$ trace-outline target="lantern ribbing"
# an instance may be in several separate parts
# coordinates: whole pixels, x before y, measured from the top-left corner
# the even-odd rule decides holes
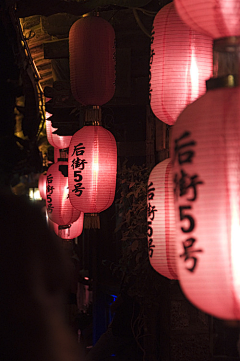
[[[69,148],[69,162],[68,166],[69,182],[69,197],[71,202],[74,207],[85,213],[98,213],[110,207],[115,197],[117,162],[117,150],[115,138],[110,132],[99,125],[95,126],[89,125],[83,127],[73,135]]]
[[[95,105],[100,106],[106,103],[113,97],[115,90],[115,33],[113,27],[104,19],[98,16],[88,16],[77,20],[72,26],[69,33],[70,70],[70,78],[72,94],[77,101],[84,105]]]
[[[232,36],[240,36],[240,11],[239,0],[207,0],[209,1],[201,0],[174,0],[176,8],[182,20],[192,28],[197,31],[213,38],[220,38]]]
[[[210,90],[182,112],[173,128],[171,151],[171,155],[173,163],[173,175],[175,194],[176,227],[178,271],[178,275],[181,287],[189,300],[196,306],[205,312],[222,319],[240,319],[240,265],[239,258],[240,250],[239,246],[240,228],[240,146],[240,105],[239,101],[240,91],[239,87]]]
[[[68,178],[67,173],[68,169],[67,160],[65,161],[59,161],[55,163],[49,167],[47,172],[46,187],[46,193],[47,195],[46,204],[48,216],[51,220],[59,225],[66,225],[71,223],[77,220],[80,215],[79,210],[75,209],[72,205],[69,199]]]
[[[152,110],[156,117],[169,125],[173,125],[181,111],[189,104],[205,93],[205,81],[212,76],[212,39],[193,30],[186,25],[180,18],[175,9],[174,3],[170,3],[162,8],[155,17],[153,24],[150,63],[150,102]]]
[[[84,214],[85,213],[81,212],[79,218],[74,222],[69,225],[61,226],[55,223],[53,225],[54,231],[59,237],[63,239],[70,240],[75,238],[82,234],[83,226]]]
[[[150,174],[148,182],[148,231],[147,233],[148,237],[149,259],[152,266],[157,272],[170,279],[177,279],[175,240],[175,219],[173,191],[171,159],[166,159],[155,166]]]

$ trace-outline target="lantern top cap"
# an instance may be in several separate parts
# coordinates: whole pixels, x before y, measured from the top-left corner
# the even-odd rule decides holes
[[[98,106],[91,106],[93,107],[88,107],[86,108],[85,117],[85,125],[102,125],[102,123],[101,118],[102,120],[101,108]]]
[[[219,88],[230,88],[234,87],[239,86],[239,79],[238,75],[234,74],[230,74],[225,76],[215,78],[211,78],[206,81],[206,86],[207,90],[211,90]]]

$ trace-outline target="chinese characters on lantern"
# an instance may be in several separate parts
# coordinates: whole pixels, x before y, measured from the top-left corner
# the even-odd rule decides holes
[[[54,206],[53,208],[52,202],[52,198],[51,196],[53,193],[54,188],[52,184],[53,178],[52,174],[48,174],[50,175],[47,175],[47,180],[46,184],[47,183],[46,187],[47,199],[47,211],[48,213],[52,213]]]
[[[74,192],[76,196],[80,197],[82,195],[83,189],[85,189],[86,188],[82,186],[82,178],[83,180],[82,171],[84,170],[85,164],[89,163],[84,159],[79,157],[83,155],[85,151],[85,146],[84,148],[83,143],[80,143],[74,147],[72,156],[76,155],[75,156],[72,160],[71,168],[72,167],[74,171],[74,189],[72,189],[72,192]]]
[[[173,162],[177,162],[180,167],[180,172],[174,174],[174,194],[176,198],[186,196],[186,203],[179,206],[179,218],[181,222],[186,220],[188,224],[181,227],[181,230],[186,239],[182,242],[183,252],[180,256],[185,262],[191,259],[192,263],[191,267],[186,267],[190,272],[194,272],[194,271],[198,261],[197,254],[203,250],[195,248],[196,238],[192,237],[187,237],[189,233],[194,231],[195,227],[195,220],[190,211],[193,210],[194,203],[198,195],[198,186],[204,183],[197,174],[189,174],[185,171],[184,166],[187,163],[192,163],[195,154],[194,147],[196,146],[196,142],[191,139],[191,132],[186,131],[177,139],[175,139],[174,150],[174,155]]]
[[[153,182],[151,182],[148,186],[148,196],[147,215],[149,220],[148,221],[148,225],[147,234],[149,238],[148,241],[148,247],[149,257],[152,258],[155,245],[151,244],[153,243],[153,234],[152,221],[154,220],[155,212],[158,210],[154,208],[156,207],[150,203],[154,198],[154,193],[155,189],[153,186]]]

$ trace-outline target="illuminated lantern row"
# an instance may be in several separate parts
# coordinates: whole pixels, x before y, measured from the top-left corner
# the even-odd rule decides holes
[[[240,130],[240,87],[210,90],[182,112],[173,128],[171,154],[173,165],[173,176],[176,201],[175,205],[176,217],[176,227],[178,274],[181,287],[189,300],[196,306],[205,312],[222,319],[240,319],[240,264],[239,260],[240,250]]]
[[[52,114],[47,112],[46,113],[46,133],[49,144],[51,144],[54,148],[61,149],[68,148],[71,140],[71,136],[60,136],[53,132],[57,131],[57,128],[52,127],[52,124],[50,118]],[[51,99],[47,97],[45,101],[47,102]]]
[[[113,97],[115,90],[115,33],[113,27],[104,19],[98,16],[86,16],[76,21],[72,26],[69,33],[69,42],[70,74],[71,90],[74,97],[78,102],[84,105],[95,105],[100,106],[106,103]]]
[[[219,38],[233,36],[240,36],[240,11],[239,0],[207,0],[209,1],[201,0],[174,0],[176,8],[180,16],[186,24],[197,31],[207,35],[214,38]]]
[[[148,233],[147,231],[148,239],[149,259],[152,266],[157,272],[166,277],[172,279],[177,279],[175,240],[175,222],[174,199],[172,177],[172,168],[170,159],[166,159],[155,166],[151,172],[149,177],[148,184]]]
[[[42,199],[46,199],[46,181],[47,175],[43,173],[41,174],[40,174],[38,182],[38,187],[40,195]]]
[[[150,104],[153,112],[157,118],[170,125],[173,125],[181,111],[189,104],[205,93],[205,81],[212,76],[212,39],[206,36],[196,32],[190,28],[181,20],[174,7],[174,3],[170,3],[162,8],[155,17],[153,24],[150,63]]]
[[[69,199],[68,180],[68,172],[67,159],[65,160],[61,160],[56,163],[52,164],[48,169],[47,173],[46,186],[46,196],[47,194],[46,203],[47,213],[50,220],[60,225],[67,225],[75,221],[79,218],[80,214],[79,210],[75,209],[72,205]]]
[[[81,235],[83,228],[84,214],[85,213],[81,212],[79,218],[74,222],[69,225],[61,226],[57,225],[59,224],[54,223],[53,226],[54,231],[60,238],[68,240],[73,239]]]
[[[115,138],[110,132],[99,125],[86,125],[73,135],[69,148],[68,176],[69,178],[69,197],[72,204],[75,208],[85,213],[98,213],[108,208],[112,203],[115,196],[117,161],[117,150]]]

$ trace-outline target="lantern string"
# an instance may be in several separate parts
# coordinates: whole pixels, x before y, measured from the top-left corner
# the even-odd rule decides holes
[[[135,9],[142,12],[144,14],[148,16],[155,17],[155,15],[158,13],[156,11],[152,11],[140,8],[133,8]]]
[[[145,27],[141,21],[137,12],[136,8],[131,9],[133,10],[133,13],[136,21],[140,28],[143,32],[146,35],[150,38],[151,38],[151,34],[150,33]]]

